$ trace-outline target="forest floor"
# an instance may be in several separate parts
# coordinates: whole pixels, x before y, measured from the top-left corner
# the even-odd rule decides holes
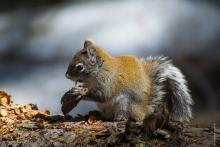
[[[78,115],[77,117],[73,118],[71,116],[55,115],[51,116],[49,110],[39,111],[36,105],[32,104],[23,104],[25,105],[12,104],[11,98],[6,92],[0,91],[0,147],[9,146],[106,146],[125,145],[148,146],[216,146],[220,146],[220,129],[215,126],[205,127],[202,128],[196,125],[175,123],[176,129],[168,130],[170,129],[158,129],[151,138],[147,137],[141,130],[141,123],[134,123],[130,126],[131,130],[129,133],[125,133],[126,121],[116,122],[106,122],[102,121],[97,111],[94,111],[85,116]]]

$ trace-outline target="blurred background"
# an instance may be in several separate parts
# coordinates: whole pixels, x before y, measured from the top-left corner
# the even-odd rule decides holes
[[[73,82],[68,80],[64,77],[69,61],[75,52],[82,48],[83,43],[86,38],[91,38],[108,52],[113,55],[126,54],[130,54],[142,57],[146,57],[150,55],[165,55],[170,57],[186,76],[195,102],[194,109],[195,122],[199,124],[211,125],[214,123],[220,124],[220,50],[220,1],[216,0],[147,0],[143,1],[133,0],[128,1],[110,0],[102,0],[98,1],[86,0],[10,0],[1,0],[0,9],[0,90],[4,90],[11,94],[16,103],[37,103],[40,109],[49,109],[54,114],[60,113],[60,99],[65,92],[73,86]],[[96,109],[95,104],[90,102],[82,102],[72,112],[73,116],[78,113],[84,114],[91,110]]]

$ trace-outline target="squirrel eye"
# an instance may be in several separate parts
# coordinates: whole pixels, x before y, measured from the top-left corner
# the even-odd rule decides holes
[[[78,65],[77,63],[75,67],[76,71],[81,72],[85,71],[83,70],[85,69],[83,64],[82,63],[78,63]]]

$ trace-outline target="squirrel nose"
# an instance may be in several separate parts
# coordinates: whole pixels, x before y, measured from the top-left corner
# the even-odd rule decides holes
[[[65,76],[66,76],[67,79],[70,79],[70,75],[66,72]]]

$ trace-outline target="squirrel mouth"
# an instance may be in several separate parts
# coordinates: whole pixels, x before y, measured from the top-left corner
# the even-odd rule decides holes
[[[75,80],[75,84],[74,87],[83,87],[84,84],[82,80]]]

